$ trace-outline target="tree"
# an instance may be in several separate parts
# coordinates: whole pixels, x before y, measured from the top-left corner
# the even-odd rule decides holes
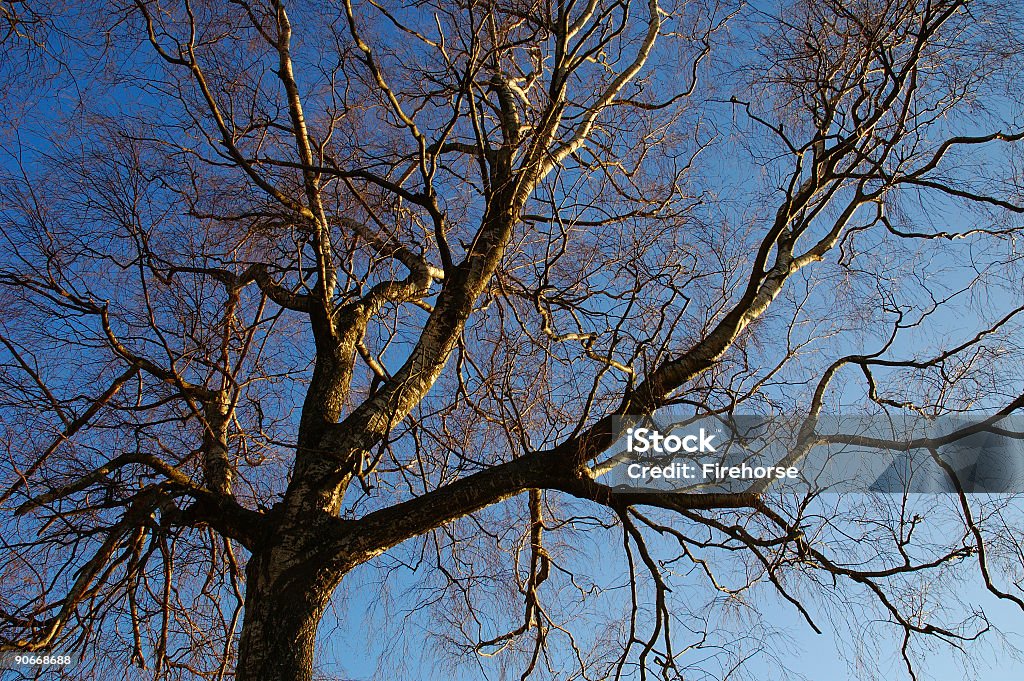
[[[838,504],[761,489],[715,494],[632,494],[603,485],[594,469],[616,437],[614,424],[671,404],[700,413],[798,413],[812,432],[818,413],[851,404],[888,413],[1016,412],[1023,404],[1018,326],[1022,305],[1016,240],[1021,230],[1018,18],[1004,4],[953,0],[825,0],[775,4],[677,0],[345,2],[335,5],[135,1],[46,20],[67,41],[76,84],[20,123],[5,160],[0,291],[5,468],[0,641],[6,651],[81,651],[97,675],[131,662],[166,678],[310,679],[318,625],[348,574],[367,563],[424,576],[423,604],[447,618],[436,639],[457,654],[494,656],[524,678],[680,678],[687,663],[726,677],[745,655],[714,647],[727,627],[672,590],[699,582],[737,609],[757,609],[745,597],[763,581],[816,628],[813,601],[856,619],[871,606],[899,632],[896,647],[913,677],[918,646],[937,639],[960,647],[988,629],[987,619],[925,586],[977,573],[991,595],[1022,607],[1019,503],[1002,497],[856,498]],[[587,545],[613,557],[627,589],[604,592],[609,569],[574,553]],[[691,661],[686,650],[703,647],[713,656]],[[0,15],[18,31],[13,2]]]

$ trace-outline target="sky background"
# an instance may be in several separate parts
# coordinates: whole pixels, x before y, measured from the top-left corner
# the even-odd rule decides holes
[[[424,678],[497,679],[501,676],[490,668],[485,672],[467,665],[454,672],[433,670],[423,659],[430,659],[431,638],[425,633],[425,614],[414,612],[404,633],[396,625],[406,613],[382,603],[376,586],[379,563],[359,568],[345,579],[332,609],[321,626],[319,669],[337,677],[363,681],[386,678],[377,663],[383,657],[386,669],[392,667],[397,655],[405,656],[408,667],[415,671],[399,680]],[[781,672],[773,656],[783,661],[789,670],[811,681],[860,680],[868,677],[856,670],[858,649],[877,665],[879,678],[904,678],[903,664],[892,644],[880,645],[880,650],[867,652],[847,638],[847,628],[833,626],[827,613],[811,605],[811,613],[824,631],[815,635],[791,605],[775,595],[770,586],[760,585],[753,596],[772,625],[791,638],[788,644],[781,639],[768,652],[752,657],[744,668],[749,678],[791,678]],[[977,649],[976,671],[965,672],[959,661],[944,648],[937,648],[925,664],[922,677],[943,681],[974,679],[981,681],[1016,681],[1024,676],[1024,664],[1006,657],[998,645],[983,642]],[[66,82],[36,97],[33,117],[19,131],[17,140],[6,139],[7,151],[23,150],[28,160],[43,145],[47,122],[62,117],[64,105],[77,106],[79,91]],[[963,601],[982,604],[993,623],[1008,635],[1009,642],[1024,647],[1024,618],[1015,606],[997,601],[984,590],[976,570],[956,587]],[[910,333],[895,346],[896,351],[912,350],[919,344],[974,327],[972,315],[983,316],[983,309],[967,300],[919,332]],[[613,532],[607,537],[608,547],[593,546],[588,556],[597,581],[615,582],[621,575],[621,559],[602,561],[603,550],[613,551],[618,538]],[[725,188],[742,186],[748,181],[753,163],[752,159],[720,158],[720,178]],[[118,99],[124,95],[115,88],[92,102],[103,110],[138,109],[154,104],[127,85],[135,100],[126,102]],[[396,594],[421,588],[418,578],[399,570],[391,579],[389,589]],[[948,222],[972,221],[977,217],[947,213],[943,216]],[[0,161],[8,172],[15,172],[14,154],[7,154]],[[924,205],[918,215],[922,221],[937,221]],[[125,678],[146,678],[130,669]],[[1002,307],[1003,301],[997,295],[992,307]],[[402,605],[416,601],[416,595],[406,601],[398,600]],[[837,650],[845,650],[848,659],[843,660]],[[405,635],[405,640],[395,641],[394,635]],[[953,289],[957,282],[952,278],[947,284]],[[445,622],[432,622],[443,630]],[[77,61],[73,53],[68,62]]]

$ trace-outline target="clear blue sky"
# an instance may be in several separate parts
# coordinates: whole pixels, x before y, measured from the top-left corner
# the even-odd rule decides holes
[[[425,628],[444,629],[446,622],[432,621],[429,609],[408,614],[402,610],[418,599],[421,573],[396,572],[387,586],[394,595],[409,591],[408,598],[395,597],[399,607],[382,604],[377,584],[378,561],[349,574],[337,595],[338,609],[329,613],[322,626],[320,668],[339,677],[363,680],[380,678],[377,661],[383,657],[390,667],[398,656],[407,656],[409,679],[453,678],[458,679],[502,678],[497,668],[485,659],[478,668],[470,661],[452,674],[425,666],[422,647],[435,645]],[[784,662],[791,671],[810,681],[860,680],[869,678],[856,668],[858,653],[873,661],[881,678],[906,678],[895,638],[886,638],[874,650],[862,648],[849,637],[850,623],[835,626],[824,609],[811,606],[811,614],[824,631],[816,635],[791,605],[776,595],[769,584],[760,584],[750,596],[765,615],[767,623],[783,633],[764,654],[752,656],[744,670],[751,679],[785,678],[773,657]],[[998,640],[986,640],[975,647],[977,671],[965,672],[957,658],[944,648],[937,648],[922,669],[922,678],[949,681],[972,678],[981,681],[1017,681],[1024,677],[1024,664],[1005,657]],[[990,618],[1014,642],[1024,647],[1024,615],[1013,605],[997,601],[985,592],[975,569],[972,578],[952,585],[965,603],[982,605]],[[611,531],[604,540],[608,545],[592,546],[589,554],[576,560],[587,560],[598,581],[615,583],[624,568],[617,531]],[[745,173],[756,173],[758,169],[735,158],[722,158],[723,194],[750,181]],[[956,312],[933,320],[942,333],[973,327],[968,321],[975,307],[967,301]],[[939,339],[939,330],[932,328],[897,344],[897,351],[911,350],[919,344]],[[57,98],[40,100],[34,124],[46,124],[46,108],[59,109]],[[21,133],[21,142],[30,148],[41,141],[28,126]],[[146,105],[145,98],[136,90],[128,107]],[[116,108],[119,103],[108,93],[107,107]],[[852,629],[869,623],[853,621]],[[604,554],[615,555],[615,560],[603,560]],[[933,219],[921,210],[920,219]],[[407,629],[400,626],[409,614]],[[961,216],[946,214],[950,221]]]

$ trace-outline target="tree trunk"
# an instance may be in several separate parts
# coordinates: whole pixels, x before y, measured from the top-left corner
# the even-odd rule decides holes
[[[279,545],[252,556],[246,568],[247,577],[244,614],[235,681],[311,681],[316,633],[323,612],[340,578],[331,579],[315,568],[289,561]]]

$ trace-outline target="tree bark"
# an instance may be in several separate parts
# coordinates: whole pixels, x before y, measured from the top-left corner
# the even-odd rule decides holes
[[[250,557],[246,570],[247,578],[244,615],[235,677],[237,681],[311,681],[317,629],[325,608],[340,579],[310,567],[308,563],[289,560],[289,552],[280,544]]]

